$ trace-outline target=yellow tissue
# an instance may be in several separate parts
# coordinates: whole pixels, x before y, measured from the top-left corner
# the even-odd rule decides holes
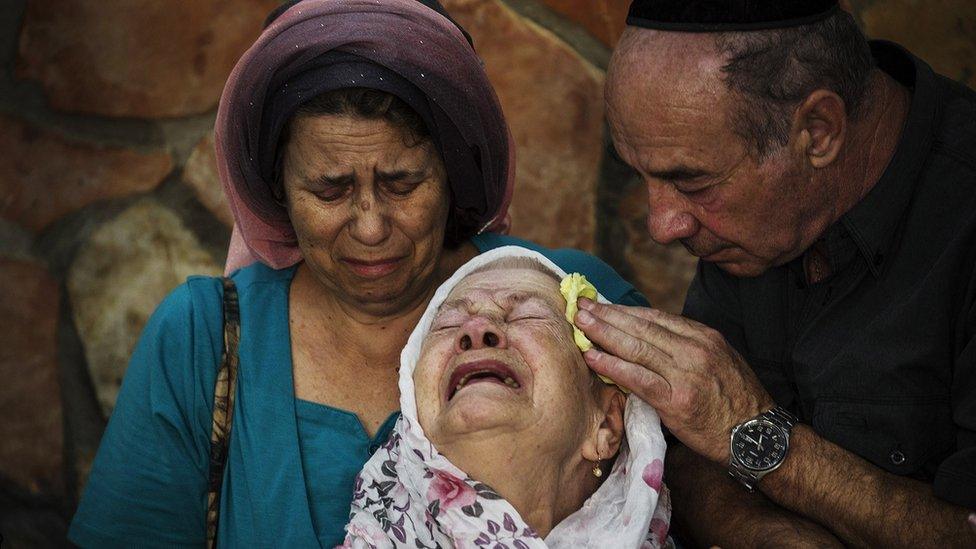
[[[575,324],[575,317],[578,310],[578,298],[583,297],[596,301],[597,297],[597,290],[584,276],[578,273],[572,273],[563,278],[560,284],[560,291],[566,302],[566,318],[573,327],[574,341],[583,353],[594,347],[592,343]],[[610,385],[617,385],[612,380],[602,375],[598,374],[601,380]],[[625,388],[617,386],[625,393],[630,393]]]
[[[578,298],[583,297],[596,301],[597,293],[596,288],[582,275],[578,273],[572,273],[563,278],[560,284],[560,291],[566,302],[566,308],[565,315],[567,319],[573,327],[574,341],[581,351],[584,352],[594,347],[591,342],[575,324],[574,320],[578,310]]]

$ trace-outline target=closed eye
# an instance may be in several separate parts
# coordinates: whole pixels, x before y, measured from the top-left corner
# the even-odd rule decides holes
[[[345,174],[341,175],[322,175],[308,180],[306,188],[321,200],[328,202],[339,200],[350,192],[355,182],[355,177],[350,174]]]
[[[705,187],[696,189],[688,190],[678,190],[683,194],[690,197],[699,196],[703,194],[711,189],[711,187]]]
[[[376,180],[381,186],[383,190],[394,196],[405,196],[411,193],[429,177],[427,170],[421,169],[414,170],[404,169],[403,170],[387,171],[378,171],[376,174]]]
[[[653,178],[674,184],[687,183],[692,183],[703,179],[709,176],[709,173],[698,169],[683,167],[672,168],[674,169],[660,170],[652,170],[648,171],[648,175]]]
[[[702,204],[709,203],[716,199],[718,195],[716,193],[717,186],[713,185],[703,187],[689,190],[684,190],[678,189],[685,197],[694,202]]]
[[[520,316],[508,319],[508,322],[538,321],[547,321],[552,320],[547,317],[528,315]]]
[[[452,311],[445,314],[438,315],[434,320],[431,327],[431,332],[442,332],[460,328],[460,327],[464,320],[464,315],[460,314],[456,311]]]
[[[383,188],[392,195],[399,196],[406,196],[412,193],[423,181],[397,180],[395,181],[388,181],[383,184]]]
[[[352,186],[336,186],[317,191],[314,194],[321,200],[328,202],[337,201],[347,195]]]

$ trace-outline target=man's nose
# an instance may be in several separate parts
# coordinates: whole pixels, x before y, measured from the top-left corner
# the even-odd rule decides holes
[[[473,317],[463,323],[455,341],[455,350],[459,352],[487,348],[507,348],[507,340],[503,331],[491,321],[483,317]]]
[[[359,190],[352,197],[352,218],[350,222],[350,233],[358,241],[367,246],[375,246],[380,244],[389,237],[391,230],[388,205],[377,196],[370,185],[361,185]]]
[[[700,227],[698,220],[687,210],[687,200],[672,184],[657,182],[648,182],[648,203],[647,228],[653,240],[662,245],[666,245],[677,240],[689,238],[697,233]]]

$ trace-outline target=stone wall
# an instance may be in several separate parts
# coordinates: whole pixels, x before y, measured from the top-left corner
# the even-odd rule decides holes
[[[0,14],[0,313],[0,529],[10,546],[60,546],[137,337],[149,314],[164,295],[191,273],[220,273],[232,220],[216,180],[211,129],[220,87],[237,58],[258,33],[263,17],[278,1],[197,2],[189,0],[8,0]],[[443,0],[446,6],[473,36],[510,121],[519,149],[517,190],[512,209],[514,233],[551,246],[574,246],[598,253],[639,286],[659,307],[678,311],[695,262],[679,247],[656,246],[645,234],[645,192],[625,169],[608,158],[601,90],[610,47],[620,34],[629,0]],[[870,35],[895,39],[929,60],[940,72],[976,85],[976,6],[969,0],[854,0],[848,4]]]

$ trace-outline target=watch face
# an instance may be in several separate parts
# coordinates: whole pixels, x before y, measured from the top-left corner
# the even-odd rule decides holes
[[[748,469],[758,471],[766,471],[779,465],[785,456],[788,445],[788,435],[784,429],[768,421],[757,419],[745,423],[738,427],[733,437],[731,450],[735,458]]]

